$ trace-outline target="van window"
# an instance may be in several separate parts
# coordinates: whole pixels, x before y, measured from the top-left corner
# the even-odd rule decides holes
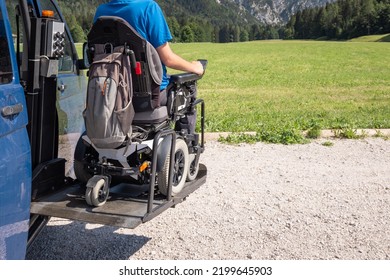
[[[8,44],[7,36],[5,28],[5,23],[3,17],[1,9],[0,11],[0,84],[6,84],[11,82],[13,78],[11,59]]]
[[[7,0],[6,3],[8,14],[8,16],[11,28],[14,47],[14,54],[17,58],[20,76],[21,79],[23,80],[27,79],[28,71],[28,55],[25,47],[24,46],[25,42],[24,41],[24,36],[25,32],[23,23],[22,18],[17,16],[19,13],[17,8],[19,4],[19,0]],[[17,26],[19,26],[19,34],[18,30]],[[17,52],[19,46],[19,54]]]

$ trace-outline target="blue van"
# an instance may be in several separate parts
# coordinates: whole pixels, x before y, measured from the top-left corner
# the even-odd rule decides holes
[[[14,48],[13,41],[6,38],[12,38],[10,23],[8,19],[5,1],[0,1],[0,115],[0,225],[0,259],[19,259],[24,258],[26,248],[30,216],[31,184],[31,178],[32,174],[30,144],[27,132],[28,117],[26,104],[23,87],[20,82],[17,63]]]
[[[39,30],[46,24],[42,16],[44,10],[53,11],[53,21],[64,22],[57,3],[50,0],[35,1],[27,0],[0,0],[0,156],[0,259],[24,259],[27,247],[49,220],[49,216],[31,213],[31,201],[55,186],[62,185],[65,178],[72,178],[72,157],[78,137],[85,128],[81,114],[85,104],[86,78],[80,71],[76,49],[67,26],[64,23],[64,41],[63,55],[55,61],[55,77],[50,77],[49,69],[42,73],[43,64],[40,60],[42,46],[39,45],[39,38],[48,36]],[[59,145],[67,146],[67,155],[60,154],[63,149],[58,149]],[[46,170],[55,175],[45,175],[41,170]],[[58,167],[63,165],[65,171],[58,172]]]
[[[87,155],[85,150],[80,152],[80,147],[84,147],[83,137],[85,129],[83,114],[86,98],[87,74],[88,59],[86,43],[83,47],[83,58],[79,59],[70,31],[55,0],[0,0],[0,259],[24,259],[27,251],[33,242],[52,217],[57,217],[120,227],[133,228],[159,215],[164,211],[185,200],[187,196],[201,186],[206,180],[207,170],[204,165],[200,165],[197,177],[185,183],[183,191],[173,197],[171,193],[173,172],[172,161],[177,157],[171,144],[171,163],[166,171],[168,182],[166,195],[153,191],[157,185],[155,163],[149,171],[147,164],[142,172],[147,173],[149,180],[142,180],[142,185],[133,186],[127,182],[116,182],[108,200],[104,205],[94,208],[86,203],[86,186],[82,179],[76,176],[80,170],[96,174],[100,171],[89,167],[77,158],[78,155]],[[187,73],[172,75],[172,80],[184,81]],[[144,150],[153,158],[157,158],[158,150]],[[163,132],[173,135],[174,131],[169,127]],[[204,124],[203,102],[201,116]],[[201,141],[203,146],[203,125]],[[129,156],[127,160],[134,160]],[[106,163],[103,157],[102,164]]]

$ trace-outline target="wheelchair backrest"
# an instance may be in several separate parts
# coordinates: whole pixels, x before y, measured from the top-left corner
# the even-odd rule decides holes
[[[88,35],[88,46],[92,56],[96,45],[107,45],[113,48],[123,46],[126,54],[130,56],[133,88],[133,104],[135,112],[140,112],[152,110],[159,106],[160,87],[162,80],[162,67],[160,59],[157,52],[151,44],[145,39],[127,22],[123,18],[112,16],[103,16],[98,18],[92,27]]]

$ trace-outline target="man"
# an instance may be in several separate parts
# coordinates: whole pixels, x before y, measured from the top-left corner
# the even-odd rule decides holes
[[[162,62],[163,70],[163,77],[160,89],[161,92],[166,88],[169,82],[166,67],[182,71],[196,73],[194,74],[202,75],[204,70],[202,64],[197,61],[188,62],[173,52],[170,47],[169,43],[172,39],[172,36],[160,6],[154,0],[113,0],[108,3],[100,5],[97,9],[94,20],[95,22],[99,16],[115,16],[120,17],[127,21],[137,32],[153,45],[153,46],[157,51]]]

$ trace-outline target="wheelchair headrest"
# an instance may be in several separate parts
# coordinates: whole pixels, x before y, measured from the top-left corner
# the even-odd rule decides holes
[[[133,50],[137,61],[143,61],[147,63],[152,79],[156,84],[160,85],[162,81],[162,68],[161,61],[157,52],[153,46],[144,38],[126,21],[120,17],[112,16],[103,16],[98,18],[92,27],[87,37],[88,39],[88,46],[99,44],[111,44],[114,48],[120,46],[129,46],[131,50]]]

